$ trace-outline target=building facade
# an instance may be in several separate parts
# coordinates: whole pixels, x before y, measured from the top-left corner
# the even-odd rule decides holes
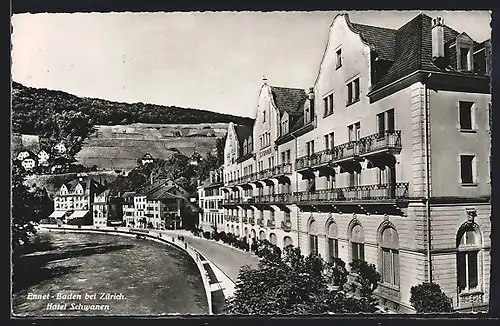
[[[281,247],[292,245],[299,247],[303,253],[318,252],[326,261],[336,256],[347,262],[359,259],[375,264],[382,277],[377,292],[382,304],[398,312],[411,312],[410,288],[422,282],[436,281],[451,299],[456,310],[482,309],[489,300],[491,189],[490,178],[490,93],[491,45],[489,41],[479,43],[445,25],[442,18],[420,14],[396,30],[352,23],[346,13],[336,16],[331,26],[327,45],[314,83],[308,90],[270,86],[265,78],[258,99],[257,115],[253,127],[229,125],[225,148],[223,200],[225,230],[241,237],[266,239]]]
[[[104,190],[104,186],[92,179],[79,177],[67,183],[63,184],[54,196],[54,212],[48,217],[59,219],[68,223],[73,219],[78,218],[93,225],[93,204],[96,198],[102,199],[95,195],[102,194]]]
[[[198,194],[199,206],[201,209],[199,216],[198,227],[206,231],[210,231],[217,230],[217,232],[226,231],[224,223],[223,206],[222,208],[223,195],[221,189],[223,185],[223,169],[219,169],[214,171],[210,171],[210,177],[202,183],[198,188]]]
[[[139,223],[139,222],[135,215],[134,200],[134,198],[135,192],[125,192],[122,197],[122,203],[123,221],[125,221],[125,225],[129,227],[133,227],[140,224]]]
[[[93,217],[93,226],[106,226],[108,222],[108,217],[109,209],[108,204],[109,190],[105,190],[94,193],[94,199],[92,203]]]

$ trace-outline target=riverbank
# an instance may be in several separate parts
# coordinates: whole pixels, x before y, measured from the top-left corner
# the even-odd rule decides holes
[[[134,235],[122,236],[113,236],[104,233],[90,232],[54,232],[41,231],[35,236],[52,245],[50,250],[37,250],[21,257],[22,265],[13,276],[20,276],[19,270],[23,272],[26,283],[12,294],[12,313],[18,317],[103,316],[137,316],[204,315],[209,314],[208,303],[199,270],[190,255],[176,247],[153,241],[136,239]],[[95,310],[103,305],[108,305],[110,310]],[[100,298],[101,293],[109,294],[110,298]],[[95,306],[89,310],[85,310],[90,304]],[[81,297],[72,299],[74,294]],[[68,309],[58,309],[64,305]]]
[[[239,268],[231,267],[230,272],[231,276],[221,268],[227,267],[227,259],[220,259],[226,256],[220,254],[214,255],[214,250],[199,250],[202,245],[197,242],[193,247],[193,238],[185,237],[187,241],[183,241],[178,238],[179,232],[164,230],[134,229],[119,227],[102,227],[84,226],[80,227],[64,225],[59,227],[54,225],[39,225],[40,230],[60,232],[79,232],[100,233],[145,238],[154,241],[174,246],[188,253],[195,262],[201,274],[211,313],[220,313],[225,299],[233,295],[236,282],[232,279]],[[210,256],[215,256],[217,263],[212,260]],[[224,267],[219,267],[221,262]]]

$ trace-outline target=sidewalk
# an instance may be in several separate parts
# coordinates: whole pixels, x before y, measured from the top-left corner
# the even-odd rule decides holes
[[[248,253],[202,238],[194,236],[192,233],[184,230],[162,230],[161,232],[168,235],[173,236],[181,235],[184,236],[186,241],[220,269],[235,283],[237,281],[239,269],[246,264],[256,268],[259,258]]]

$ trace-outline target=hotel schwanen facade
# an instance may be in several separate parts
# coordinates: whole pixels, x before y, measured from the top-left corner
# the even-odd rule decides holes
[[[257,114],[253,128],[230,124],[225,145],[223,200],[225,230],[243,237],[266,239],[282,247],[291,244],[300,248],[305,254],[316,250],[325,260],[336,256],[349,263],[355,257],[374,264],[383,277],[377,290],[382,303],[396,311],[411,312],[410,288],[422,282],[436,281],[451,299],[456,310],[471,310],[486,306],[489,298],[490,244],[490,98],[489,78],[491,50],[489,40],[479,44],[466,35],[449,28],[440,17],[431,17],[421,14],[396,30],[351,23],[347,14],[336,16],[331,26],[328,43],[313,87],[308,90],[269,86],[265,78],[259,94]]]

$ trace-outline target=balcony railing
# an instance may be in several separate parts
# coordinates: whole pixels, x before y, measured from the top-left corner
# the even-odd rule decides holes
[[[379,151],[381,150],[396,149],[402,149],[401,136],[401,130],[393,130],[391,131],[386,131],[374,134],[360,139],[360,145],[359,152],[361,155]]]
[[[272,168],[272,175],[274,176],[287,175],[292,173],[292,164],[290,163],[283,163],[281,164],[276,166]]]
[[[249,217],[249,222],[251,225],[255,225],[255,217]]]
[[[267,221],[267,226],[272,229],[275,229],[276,225],[276,221],[273,219]]]
[[[234,216],[234,222],[239,223],[240,220],[239,216]]]
[[[367,136],[355,141],[351,141],[333,147],[333,149],[326,149],[322,151],[301,157],[296,159],[296,169],[299,170],[313,167],[328,163],[334,163],[345,159],[383,150],[397,149],[401,149],[401,130],[391,130],[377,133]]]
[[[257,203],[289,203],[291,200],[292,194],[288,193],[280,193],[276,194],[272,194],[257,196],[254,197],[254,202]]]
[[[239,198],[225,198],[224,201],[225,204],[237,204],[242,202],[243,201],[241,197],[237,197]]]
[[[264,227],[264,219],[258,219],[257,223],[260,227]]]
[[[242,221],[243,223],[247,223],[248,221],[248,217],[246,216],[242,216]]]
[[[319,190],[314,192],[306,192],[308,191],[294,193],[293,202],[308,202],[315,201],[313,202],[329,201],[344,202],[349,201],[384,200],[401,199],[408,198],[408,183],[396,183],[394,184],[384,184],[366,185],[349,187]]]
[[[231,215],[230,216],[230,221],[233,222],[235,221],[235,216]]]
[[[281,227],[285,232],[289,232],[291,231],[291,227],[292,227],[291,221],[282,221],[281,223]]]
[[[229,215],[225,215],[224,218],[227,222],[228,221],[230,220],[230,216]]]
[[[269,168],[267,169],[266,169],[259,171],[258,176],[259,179],[264,179],[271,178],[273,175],[273,168]]]

